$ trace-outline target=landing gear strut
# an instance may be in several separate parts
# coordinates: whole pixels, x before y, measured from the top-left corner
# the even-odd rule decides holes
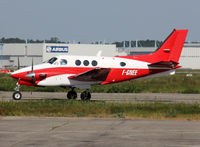
[[[17,87],[15,88],[15,92],[14,92],[12,97],[13,97],[14,100],[20,100],[22,97],[22,95],[19,90],[20,89],[20,85],[17,81],[17,85],[16,83]]]
[[[67,98],[70,99],[76,99],[77,98],[77,94],[76,91],[75,92],[73,87],[72,90],[69,91],[67,95]]]
[[[81,100],[86,101],[90,100],[91,96],[90,92],[87,90],[81,93]]]

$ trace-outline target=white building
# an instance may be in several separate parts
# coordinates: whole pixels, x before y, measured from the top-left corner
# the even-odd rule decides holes
[[[15,44],[12,43],[8,44],[0,44],[0,68],[17,68],[18,64],[20,64],[20,67],[30,66],[32,63],[32,57],[35,65],[43,62],[51,58],[51,57],[63,54],[70,55],[79,55],[96,56],[99,51],[102,51],[101,56],[106,56],[126,55],[125,53],[119,52],[117,51],[116,46],[117,45],[94,44],[59,44],[43,43],[39,43],[25,44],[21,43]]]
[[[188,43],[190,44],[185,44],[183,50],[181,54],[180,61],[179,59],[180,64],[182,67],[183,68],[196,69],[200,69],[200,43]]]
[[[43,61],[45,61],[51,58],[51,57],[63,54],[71,55],[96,56],[99,51],[103,52],[100,54],[103,56],[111,56],[120,55],[120,53],[118,53],[116,49],[116,45],[112,45],[96,44],[44,44],[43,49]]]
[[[21,62],[19,62],[21,67],[28,66],[26,65],[31,65],[32,61],[32,57],[34,61],[34,64],[37,64],[42,62],[42,44],[21,44],[17,43],[19,44],[1,44],[0,55],[0,68],[13,68],[18,66],[18,60]]]

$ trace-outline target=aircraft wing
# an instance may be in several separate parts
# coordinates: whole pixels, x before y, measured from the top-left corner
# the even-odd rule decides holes
[[[70,79],[80,81],[86,81],[90,82],[91,81],[96,81],[94,82],[99,81],[105,81],[110,71],[110,68],[98,68],[94,69],[84,72],[83,73],[68,77]]]
[[[173,68],[177,65],[179,64],[177,63],[172,61],[166,62],[168,61],[161,61],[159,62],[153,63],[148,65],[148,66],[153,67],[162,67]]]

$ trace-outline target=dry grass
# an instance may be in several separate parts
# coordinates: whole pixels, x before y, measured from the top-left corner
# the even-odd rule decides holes
[[[129,118],[137,118],[160,119],[172,119],[179,120],[177,119],[192,120],[200,120],[200,104],[196,103],[197,104],[191,104],[179,103],[175,104],[157,103],[121,103],[123,104],[115,103],[91,102],[74,101],[64,100],[39,100],[35,101],[31,101],[23,102],[24,101],[16,102],[0,102],[0,116],[31,116],[64,117],[106,117]]]

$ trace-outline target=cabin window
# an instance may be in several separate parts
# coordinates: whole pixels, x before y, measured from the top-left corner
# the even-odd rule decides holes
[[[98,64],[96,60],[93,60],[91,64],[94,66],[98,66],[96,65]]]
[[[81,61],[80,60],[76,60],[75,63],[78,67],[79,66],[81,65]]]
[[[63,59],[61,59],[60,64],[63,65],[67,65],[67,60]]]
[[[126,66],[126,63],[124,62],[120,62],[120,66],[123,66],[121,67]]]
[[[90,65],[89,64],[89,61],[88,60],[84,60],[83,64],[86,66]]]
[[[54,57],[50,59],[49,59],[47,63],[53,64],[57,59],[58,58]]]

